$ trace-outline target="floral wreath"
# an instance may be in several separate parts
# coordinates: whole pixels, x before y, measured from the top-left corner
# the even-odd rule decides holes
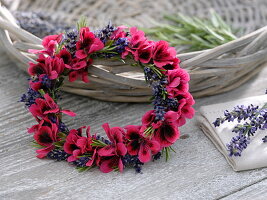
[[[179,67],[179,60],[176,56],[176,50],[165,41],[154,41],[148,40],[143,32],[134,27],[128,28],[124,26],[115,27],[109,24],[101,30],[91,32],[89,28],[78,22],[78,27],[63,34],[46,36],[42,42],[43,50],[30,50],[28,51],[39,55],[36,63],[29,63],[28,71],[30,75],[28,92],[22,95],[21,99],[38,123],[27,130],[33,134],[34,142],[38,158],[50,158],[58,161],[65,160],[71,163],[81,171],[97,166],[102,172],[106,173],[116,170],[122,172],[125,167],[133,167],[137,172],[141,172],[141,166],[145,163],[156,160],[162,157],[164,151],[168,160],[172,146],[180,136],[179,127],[186,123],[186,118],[192,118],[194,114],[193,104],[194,100],[189,91],[189,74]],[[110,127],[107,122],[102,126],[108,138],[105,138],[97,134],[90,134],[90,126],[69,130],[62,120],[62,113],[74,117],[75,113],[69,110],[64,110],[57,104],[60,89],[63,84],[64,76],[68,76],[70,83],[79,78],[86,83],[88,82],[88,69],[95,59],[104,59],[112,58],[120,60],[131,59],[136,61],[135,65],[143,68],[146,80],[153,89],[152,101],[154,109],[146,112],[142,118],[141,126],[131,125],[124,127]],[[82,134],[85,128],[87,134]]]

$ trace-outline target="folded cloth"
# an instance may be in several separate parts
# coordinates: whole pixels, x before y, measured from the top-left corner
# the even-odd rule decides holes
[[[210,105],[201,107],[197,119],[200,127],[208,138],[213,142],[216,147],[224,156],[233,169],[233,170],[238,171],[267,167],[267,143],[263,143],[262,138],[267,135],[267,131],[258,130],[254,136],[250,137],[250,143],[247,148],[243,150],[241,156],[234,156],[230,157],[226,145],[228,143],[231,141],[232,137],[236,136],[237,134],[232,132],[233,128],[239,123],[235,120],[234,122],[225,122],[218,127],[214,127],[213,123],[218,117],[223,116],[225,110],[231,111],[235,106],[239,105],[243,105],[247,106],[251,104],[261,107],[267,102],[267,95],[261,95],[263,96],[258,96],[246,98],[224,103]]]

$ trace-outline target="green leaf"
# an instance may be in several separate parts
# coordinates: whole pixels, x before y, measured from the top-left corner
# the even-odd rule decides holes
[[[107,146],[107,144],[99,140],[97,140],[93,139],[92,142],[91,146],[92,144],[92,146],[103,147]]]
[[[38,90],[39,93],[43,96],[46,94],[43,89]]]
[[[57,133],[57,136],[63,139],[65,139],[67,135],[65,133],[61,132]]]
[[[210,18],[204,19],[205,18],[192,17],[186,16],[182,14],[170,15],[165,15],[164,17],[168,22],[170,24],[161,24],[154,21],[153,23],[155,26],[149,29],[142,29],[150,36],[156,40],[165,40],[169,42],[173,46],[185,46],[184,51],[191,51],[212,48],[230,41],[236,39],[236,36],[232,33],[234,32],[229,25],[227,25],[219,15],[212,10],[210,12]]]
[[[84,166],[86,167],[76,167],[76,169],[80,172],[84,172],[89,170],[93,167]]]
[[[88,26],[87,19],[85,16],[82,16],[77,23],[77,30],[79,30],[84,27],[87,27]]]
[[[30,145],[36,148],[44,148],[46,147],[39,144],[35,141],[33,141],[31,142],[34,144]]]
[[[56,147],[61,148],[64,146],[64,142],[66,142],[62,140],[60,141],[52,143],[56,146]]]

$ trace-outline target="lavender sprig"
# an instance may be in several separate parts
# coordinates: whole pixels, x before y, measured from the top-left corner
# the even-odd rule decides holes
[[[111,20],[104,28],[94,31],[94,33],[96,36],[97,37],[105,44],[106,44],[106,43],[110,38],[110,37],[116,29],[115,26],[112,25]]]
[[[259,106],[253,106],[252,104],[248,106],[247,107],[243,105],[239,105],[235,107],[234,106],[234,110],[230,112],[227,110],[224,111],[224,117],[219,118],[218,117],[214,123],[213,121],[214,126],[217,127],[219,126],[226,121],[231,122],[235,120],[236,118],[239,123],[243,120],[250,119],[251,119],[257,114]]]
[[[53,159],[57,161],[59,161],[66,160],[70,155],[65,152],[64,150],[59,149],[55,149],[51,151],[47,154],[47,156],[48,158]]]
[[[79,34],[77,29],[73,29],[69,31],[65,34],[63,34],[63,38],[62,42],[65,46],[67,50],[71,53],[72,56],[74,56],[76,51],[76,43],[78,39],[78,34]]]
[[[137,173],[141,173],[142,168],[140,167],[145,164],[139,161],[141,160],[139,160],[137,155],[135,156],[131,156],[133,155],[126,154],[122,159],[123,165],[125,166],[129,166],[133,167],[136,171]]]
[[[166,84],[168,83],[166,78],[160,74],[158,74],[162,72],[158,72],[157,69],[144,66],[144,72],[146,81],[149,82],[152,88],[153,94],[153,99],[152,104],[153,102],[156,118],[154,119],[159,120],[164,120],[164,116],[166,112],[166,110],[169,110],[178,106],[178,104],[177,99],[167,97]]]
[[[240,134],[242,135],[240,135],[236,136],[231,139],[230,143],[226,145],[227,147],[228,152],[229,150],[229,156],[241,156],[242,151],[247,148],[248,143],[249,145],[250,139],[250,138],[245,136],[245,135]]]
[[[105,45],[105,48],[101,51],[98,54],[99,57],[110,58],[120,54],[125,51],[125,49],[129,44],[129,42],[127,38],[124,38],[126,37],[116,39],[112,38],[113,33],[118,29],[110,22],[109,21],[108,25],[101,29],[94,31],[95,36],[99,38]]]
[[[28,93],[23,94],[20,99],[19,102],[24,102],[26,107],[30,107],[31,105],[35,103],[35,101],[37,98],[41,98],[42,97],[40,93],[36,91],[31,88],[29,88],[27,92]]]
[[[239,123],[243,121],[243,124],[237,124],[232,131],[233,132],[238,134],[238,135],[232,138],[229,144],[226,145],[227,149],[229,152],[229,156],[241,156],[242,151],[247,148],[248,145],[250,141],[250,137],[254,135],[258,129],[263,130],[267,129],[267,104],[266,104],[261,108],[258,107],[260,106],[255,106],[251,104],[252,105],[246,106],[242,105],[234,107],[233,111],[229,112],[231,111],[226,110],[224,113],[224,117],[217,118],[215,122],[213,122],[214,126],[217,127],[224,123],[225,121],[232,122],[237,119],[238,123]],[[263,142],[267,142],[267,137],[266,135],[263,139],[262,137]]]

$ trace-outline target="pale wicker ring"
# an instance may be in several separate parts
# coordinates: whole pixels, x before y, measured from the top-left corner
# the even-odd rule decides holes
[[[75,23],[81,15],[89,16],[90,26],[99,27],[106,24],[108,20],[105,16],[109,16],[115,24],[129,24],[133,26],[151,27],[150,19],[156,19],[160,20],[163,13],[173,14],[171,13],[182,12],[188,15],[206,16],[211,7],[219,14],[224,17],[227,23],[232,25],[236,28],[242,28],[244,36],[238,39],[212,49],[202,51],[180,54],[178,56],[181,60],[181,66],[189,71],[191,76],[190,91],[195,97],[199,97],[217,94],[231,90],[239,86],[257,74],[265,65],[267,58],[267,26],[263,27],[266,23],[267,19],[267,2],[263,0],[180,0],[171,0],[167,1],[157,0],[138,0],[134,1],[130,0],[100,0],[96,1],[92,0],[52,0],[46,1],[40,0],[6,0],[5,3],[10,11],[18,10],[25,11],[42,11],[51,15],[52,18],[63,20],[68,23]],[[90,66],[89,73],[90,84],[85,84],[80,81],[72,83],[65,83],[64,91],[86,96],[101,100],[121,102],[147,102],[151,96],[151,91],[145,82],[141,69],[131,66],[130,63],[112,62],[109,60],[96,61],[93,66]],[[28,66],[28,61],[34,61],[35,55],[27,53],[27,49],[41,49],[41,39],[20,28],[13,17],[7,9],[2,5],[0,8],[0,40],[5,51],[11,56],[21,69],[26,71]]]

